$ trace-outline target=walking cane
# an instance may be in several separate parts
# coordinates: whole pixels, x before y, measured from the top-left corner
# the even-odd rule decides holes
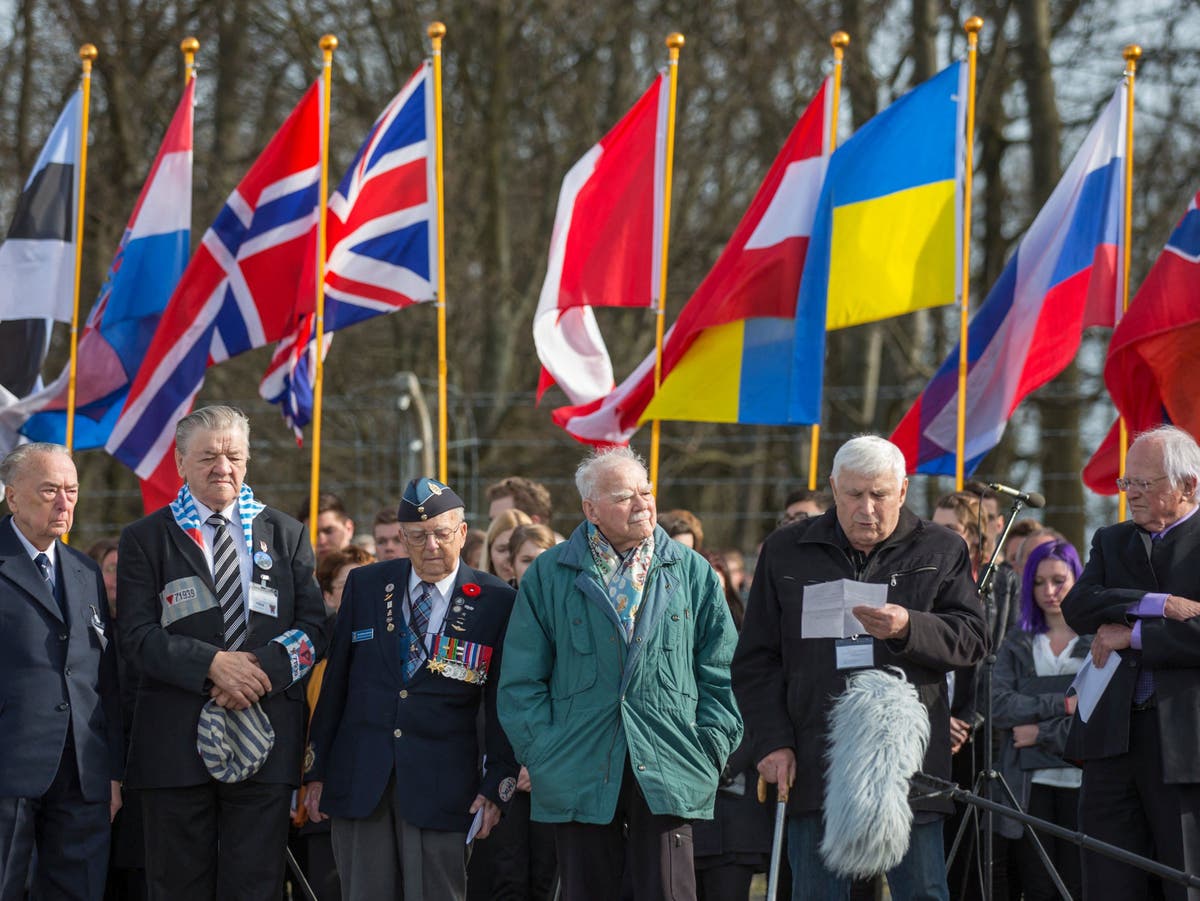
[[[783,835],[783,830],[785,825],[789,786],[778,782],[777,786],[777,798],[770,864],[768,875],[767,901],[774,901],[777,897]],[[760,803],[766,803],[767,797],[767,781],[760,775],[757,786],[757,796]]]

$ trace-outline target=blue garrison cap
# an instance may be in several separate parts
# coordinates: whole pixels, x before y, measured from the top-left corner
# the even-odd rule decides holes
[[[465,508],[465,503],[450,487],[435,479],[428,477],[422,477],[411,480],[405,490],[400,503],[397,516],[399,522],[421,522],[445,512],[459,508]]]

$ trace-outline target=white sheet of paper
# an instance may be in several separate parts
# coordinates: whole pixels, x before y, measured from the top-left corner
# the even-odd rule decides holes
[[[884,584],[860,582],[846,579],[804,586],[804,603],[801,626],[803,638],[843,638],[865,633],[863,626],[851,612],[854,607],[862,605],[880,608],[886,603],[888,586]]]
[[[1086,723],[1094,711],[1098,702],[1108,686],[1120,663],[1120,655],[1112,651],[1103,667],[1096,667],[1089,653],[1068,691],[1068,695],[1073,691],[1077,696],[1077,710],[1082,721]]]
[[[473,841],[476,835],[482,826],[484,811],[485,807],[481,806],[476,812],[466,837],[465,845],[470,845]]]

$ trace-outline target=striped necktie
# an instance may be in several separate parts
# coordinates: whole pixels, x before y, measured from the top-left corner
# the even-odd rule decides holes
[[[425,652],[424,641],[432,609],[432,595],[433,585],[422,580],[419,584],[419,592],[417,597],[412,599],[410,615],[410,628],[413,634],[404,665],[404,676],[406,680],[411,679],[419,669]]]
[[[206,522],[216,530],[213,546],[213,577],[223,619],[226,650],[237,650],[244,644],[247,633],[240,568],[237,555],[225,518],[219,514],[213,514]]]

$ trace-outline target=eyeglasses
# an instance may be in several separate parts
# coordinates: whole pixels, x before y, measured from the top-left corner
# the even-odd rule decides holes
[[[439,528],[434,530],[403,530],[406,542],[410,545],[417,546],[423,545],[432,537],[440,545],[447,545],[458,532],[459,528]]]
[[[1147,492],[1153,484],[1169,477],[1165,475],[1148,480],[1143,479],[1119,478],[1115,480],[1119,490],[1126,492],[1133,490],[1140,492]]]

